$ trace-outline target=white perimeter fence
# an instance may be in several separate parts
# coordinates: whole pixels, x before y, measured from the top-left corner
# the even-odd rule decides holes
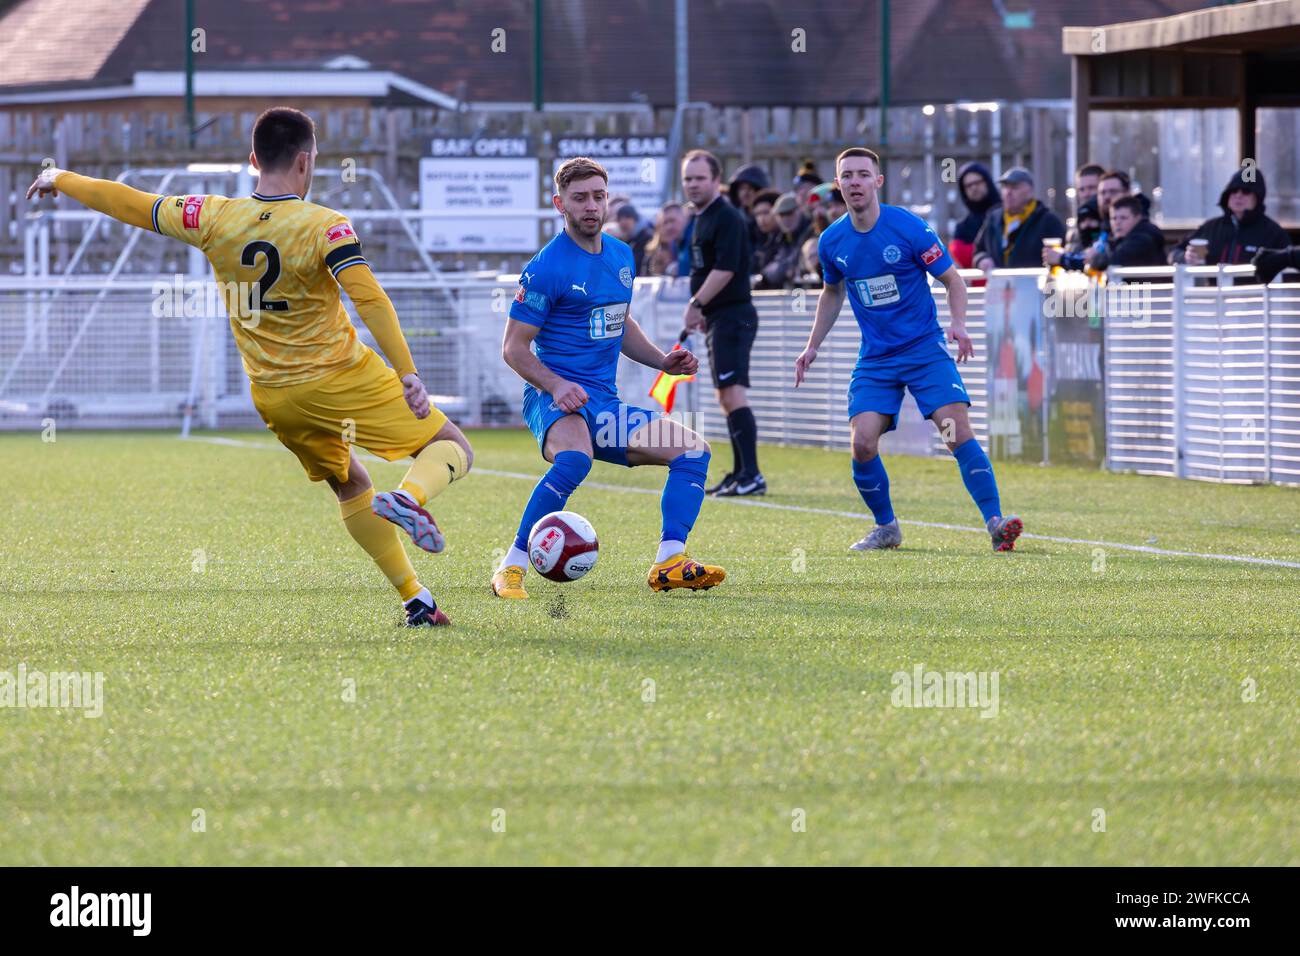
[[[1148,309],[1111,315],[1104,324],[1106,450],[1110,469],[1223,482],[1300,484],[1300,283],[1239,284],[1253,275],[1248,267],[1164,269],[1156,282],[1147,283],[1152,301]]]
[[[970,272],[968,327],[977,353],[964,370],[977,435],[996,457],[1048,461],[1103,461],[1111,469],[1219,481],[1300,483],[1300,284],[1242,285],[1247,268],[1172,268],[1114,271],[1105,290],[1076,276],[1071,287],[1087,299],[1070,300],[1038,270],[996,271],[986,287]],[[61,427],[190,429],[260,426],[216,287],[204,276],[166,276],[153,280],[38,276],[0,278],[0,429],[41,429],[51,420]],[[417,364],[439,406],[462,425],[519,425],[521,382],[499,357],[502,331],[515,288],[514,276],[380,275],[394,302]],[[793,366],[814,319],[816,290],[755,294],[761,324],[751,360],[751,396],[764,442],[847,448],[846,394],[860,339],[848,304],[803,387],[793,389]],[[677,339],[687,294],[684,280],[637,280],[632,311],[651,338],[666,348]],[[706,437],[726,439],[725,421],[713,398],[702,335],[689,340],[704,365],[696,382],[680,387],[677,406]],[[883,443],[891,453],[940,454],[943,445],[908,397],[899,426]],[[619,386],[624,400],[648,406],[653,372],[623,360]],[[941,323],[948,321],[943,286],[935,285]]]

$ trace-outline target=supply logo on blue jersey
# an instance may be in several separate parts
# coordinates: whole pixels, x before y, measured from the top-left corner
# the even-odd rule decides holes
[[[590,337],[594,339],[607,339],[621,336],[628,307],[628,303],[617,303],[592,309],[589,319]]]
[[[892,274],[869,278],[852,280],[862,303],[867,306],[875,306],[895,303],[901,299],[896,277]]]
[[[901,251],[897,245],[892,244],[885,247],[882,251],[882,258],[888,264],[895,264],[899,262],[901,258]]]

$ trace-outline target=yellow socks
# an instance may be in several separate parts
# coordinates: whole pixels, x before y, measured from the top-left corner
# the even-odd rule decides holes
[[[421,506],[439,494],[453,481],[463,477],[468,469],[468,459],[464,450],[457,442],[450,440],[440,440],[430,444],[418,454],[401,483],[400,490],[410,494]]]
[[[399,593],[403,601],[411,600],[421,589],[416,574],[393,524],[373,514],[370,507],[375,491],[371,488],[356,497],[340,502],[341,516],[346,528],[354,539],[372,558]]]
[[[394,524],[375,515],[371,509],[375,491],[372,487],[361,494],[340,503],[342,520],[351,536],[371,557],[400,594],[404,602],[420,593],[421,586]],[[468,458],[463,448],[453,440],[440,440],[430,444],[419,453],[400,485],[400,489],[415,499],[421,506],[444,490],[451,482],[464,476],[469,466]]]

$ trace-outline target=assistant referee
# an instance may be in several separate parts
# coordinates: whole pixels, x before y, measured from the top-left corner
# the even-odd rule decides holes
[[[686,329],[705,331],[712,377],[719,403],[726,415],[734,456],[733,470],[707,493],[719,497],[763,495],[767,486],[757,464],[757,423],[748,402],[750,353],[758,329],[758,317],[751,298],[749,269],[752,249],[744,214],[720,196],[721,163],[708,151],[693,150],[683,158],[682,175],[683,192],[696,209],[690,245],[690,287],[692,295],[683,317]]]

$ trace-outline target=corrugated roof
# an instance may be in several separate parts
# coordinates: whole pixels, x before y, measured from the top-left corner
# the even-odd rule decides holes
[[[66,81],[93,80],[151,0],[23,0],[0,16],[0,86],[34,85]]]
[[[199,70],[256,65],[265,68],[319,64],[345,53],[468,101],[525,102],[532,100],[532,0],[385,0],[196,0],[196,23],[206,31],[207,51],[196,60]],[[1069,58],[1061,54],[1061,27],[1095,25],[1180,12],[1206,6],[1194,0],[994,0],[915,0],[891,5],[892,99],[897,103],[973,99],[1065,98],[1070,94]],[[690,0],[690,98],[720,105],[823,105],[876,103],[879,93],[879,0]],[[670,0],[546,0],[544,32],[544,97],[550,102],[647,102],[667,106],[675,100],[673,6]],[[3,19],[54,9],[50,20],[69,24],[69,33],[55,40],[30,27],[21,42],[0,29],[11,55],[0,55],[0,86],[77,79],[127,83],[136,70],[177,70],[183,65],[183,3],[168,0],[28,0]],[[998,8],[1011,13],[1032,13],[1032,29],[1007,29]],[[505,52],[492,52],[495,30],[504,30]],[[793,50],[795,30],[803,31],[806,53]]]

